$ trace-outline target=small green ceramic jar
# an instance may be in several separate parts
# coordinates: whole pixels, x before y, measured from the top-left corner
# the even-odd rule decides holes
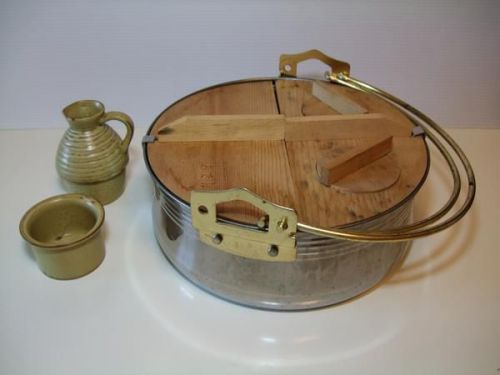
[[[101,229],[103,225],[105,216],[104,209],[101,203],[91,197],[79,194],[66,194],[48,198],[36,204],[25,213],[20,223],[20,232],[22,236],[30,245],[40,270],[49,277],[57,279],[74,279],[85,275],[96,269],[104,259],[105,253],[104,239]]]

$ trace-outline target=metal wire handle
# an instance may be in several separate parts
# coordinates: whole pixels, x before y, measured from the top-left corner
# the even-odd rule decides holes
[[[389,230],[364,232],[344,229],[332,230],[314,227],[303,223],[298,223],[297,227],[302,231],[326,237],[365,242],[393,242],[410,240],[430,235],[446,229],[460,220],[470,208],[475,197],[476,185],[474,174],[470,163],[464,153],[458,145],[440,126],[427,116],[412,106],[400,99],[380,89],[352,77],[346,72],[337,72],[331,71],[326,77],[330,82],[337,83],[357,90],[376,95],[397,106],[415,119],[421,127],[428,138],[436,147],[448,164],[453,178],[453,189],[446,203],[432,215],[415,223]],[[443,221],[437,222],[452,210],[456,203],[460,194],[461,186],[460,173],[452,156],[441,140],[447,145],[458,158],[465,171],[467,182],[467,190],[466,199],[457,211]]]

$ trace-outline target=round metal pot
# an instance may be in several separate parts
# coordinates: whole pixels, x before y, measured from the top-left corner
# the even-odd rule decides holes
[[[274,310],[300,310],[317,308],[339,303],[363,294],[378,284],[402,263],[413,239],[445,229],[463,217],[471,206],[475,193],[475,181],[470,165],[460,149],[438,125],[412,107],[392,96],[348,76],[348,65],[326,57],[317,51],[310,51],[306,54],[292,55],[283,55],[280,64],[281,77],[272,79],[295,79],[283,75],[296,73],[296,64],[308,58],[318,58],[333,67],[327,80],[380,96],[401,108],[403,113],[415,123],[415,135],[424,135],[435,145],[448,162],[454,179],[453,191],[445,206],[425,220],[410,224],[413,200],[427,175],[429,159],[422,180],[407,197],[389,209],[367,218],[337,228],[319,228],[294,221],[293,216],[287,217],[293,228],[285,227],[286,240],[281,237],[279,246],[269,242],[266,255],[252,256],[256,251],[262,253],[262,247],[245,246],[240,249],[239,237],[246,238],[247,234],[259,231],[259,227],[213,216],[208,238],[200,221],[208,211],[212,211],[212,206],[201,204],[191,196],[191,205],[171,191],[158,177],[149,161],[148,144],[155,141],[152,130],[160,114],[148,131],[143,140],[144,159],[155,186],[153,206],[154,232],[159,245],[166,257],[181,274],[203,289],[221,298],[250,307]],[[441,219],[455,207],[460,191],[460,180],[459,173],[448,151],[439,140],[439,135],[461,162],[468,183],[466,197],[461,206],[446,219]],[[237,197],[259,206],[259,198],[265,211],[270,203],[248,192],[238,191]],[[282,256],[281,245],[293,238],[293,255],[287,258],[276,259],[277,255]],[[227,229],[230,236],[218,231]],[[183,101],[185,97],[164,111]],[[286,216],[288,211],[278,211]],[[280,210],[290,209],[271,207]]]

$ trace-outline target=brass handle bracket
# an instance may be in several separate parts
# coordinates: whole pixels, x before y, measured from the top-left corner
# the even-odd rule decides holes
[[[301,53],[293,54],[281,54],[279,62],[279,70],[281,76],[293,77],[297,77],[297,65],[301,62],[312,59],[320,60],[331,68],[331,72],[326,74],[338,74],[349,75],[350,69],[350,65],[346,62],[334,59],[315,49],[313,49]]]
[[[191,191],[191,215],[193,227],[198,230],[200,240],[209,245],[223,251],[246,258],[268,261],[287,262],[295,260],[297,252],[295,235],[297,231],[297,216],[294,210],[274,204],[244,188],[236,188],[222,191]],[[258,208],[266,213],[268,219],[266,228],[253,228],[235,223],[231,223],[226,220],[220,220],[217,216],[217,204],[233,201],[244,201]]]

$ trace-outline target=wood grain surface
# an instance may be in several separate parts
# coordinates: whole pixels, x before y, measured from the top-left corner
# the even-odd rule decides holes
[[[330,186],[349,175],[352,174],[382,158],[392,151],[392,136],[384,136],[376,138],[364,138],[366,141],[357,146],[347,150],[331,149],[327,150],[321,154],[320,158],[316,160],[317,177],[322,184],[326,186]],[[383,168],[378,177],[383,180],[385,177]]]
[[[367,113],[368,110],[349,98],[342,94],[329,89],[330,83],[325,82],[315,81],[312,85],[312,95],[323,103],[327,105],[332,109],[341,114],[358,114]]]
[[[283,115],[196,115],[194,116],[184,116],[158,130],[157,140],[161,142],[171,142],[224,141],[271,140],[284,140],[284,131],[285,119]]]
[[[320,158],[323,151],[330,149],[355,147],[361,143],[360,139],[329,140],[319,141],[300,141],[286,142],[287,153],[291,169],[292,178],[296,187],[295,191],[297,195],[295,201],[300,220],[306,223],[314,223],[319,226],[329,227],[364,219],[384,211],[392,207],[413,191],[421,179],[426,170],[425,146],[420,138],[398,137],[393,139],[393,153],[401,170],[398,181],[387,189],[379,192],[361,194],[343,191],[322,185],[316,177],[316,160]]]
[[[321,110],[315,113],[303,114],[303,107],[311,107],[311,101],[314,103],[321,103],[320,100],[312,96],[312,86],[313,82],[308,80],[278,80],[276,83],[276,89],[281,113],[291,117],[296,116],[339,114],[339,112],[333,110],[326,104],[322,103]],[[382,99],[375,96],[371,95],[342,86],[333,84],[329,84],[326,89],[333,92],[337,95],[341,95],[357,103],[369,113],[381,113],[387,118],[401,124],[411,127],[406,116],[393,106]]]
[[[157,130],[157,141],[162,142],[233,141],[262,140],[312,140],[358,138],[371,138],[383,136],[409,136],[411,132],[408,128],[388,119],[382,114],[373,113],[358,115],[323,115],[292,117],[280,115],[187,115],[165,125]]]
[[[167,124],[187,115],[228,115],[251,114],[279,114],[276,101],[272,81],[265,81],[263,82],[257,82],[241,83],[217,87],[198,92],[172,105],[166,110],[156,119],[151,134],[157,134],[158,130]]]

